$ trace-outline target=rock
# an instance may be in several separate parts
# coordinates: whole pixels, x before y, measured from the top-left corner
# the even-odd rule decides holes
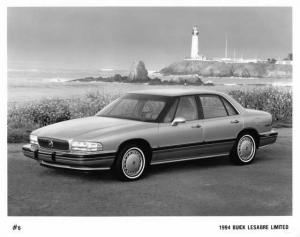
[[[154,78],[153,78],[149,81],[149,85],[159,85],[163,83],[161,79],[157,77]]]
[[[115,74],[111,79],[112,81],[117,82],[121,82],[126,80],[126,78],[121,76],[120,74]]]
[[[147,68],[146,70],[144,62],[140,61],[135,61],[132,65],[130,69],[130,72],[128,78],[129,81],[147,81],[149,80]]]

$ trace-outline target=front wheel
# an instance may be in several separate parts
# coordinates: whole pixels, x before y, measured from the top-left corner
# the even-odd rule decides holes
[[[254,139],[252,135],[250,134],[244,134],[239,136],[235,144],[231,153],[231,158],[233,162],[237,164],[242,165],[248,164],[252,162],[255,156],[256,152],[256,144]]]
[[[145,170],[146,163],[146,159],[144,151],[138,146],[134,145],[128,145],[121,149],[121,150],[118,155],[114,166],[114,171],[118,178],[122,180],[136,180],[142,176]]]

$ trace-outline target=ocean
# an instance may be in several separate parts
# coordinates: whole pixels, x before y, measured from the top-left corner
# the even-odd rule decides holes
[[[15,67],[13,68],[8,68],[8,103],[20,103],[38,100],[45,98],[67,98],[80,96],[88,92],[97,90],[104,93],[122,94],[126,92],[135,90],[165,87],[166,85],[149,85],[146,83],[128,83],[106,82],[70,82],[70,80],[88,77],[108,77],[116,74],[120,74],[123,76],[128,75],[128,70],[102,69],[97,70],[93,69],[82,69],[50,68],[45,67],[33,68],[25,68]],[[211,90],[215,90],[226,91],[237,88],[251,89],[260,86],[279,86],[283,88],[291,88],[292,84],[292,79],[258,78],[203,78],[203,81],[212,82],[216,85],[208,88]],[[149,75],[152,79],[157,76],[161,78],[170,79],[171,76],[164,77],[161,75],[153,71],[149,71]],[[180,85],[168,85],[166,87],[181,88],[186,86]],[[199,88],[199,86],[187,86],[191,88]]]
[[[87,77],[95,77],[99,76],[106,77],[112,76],[116,74],[127,75],[129,71],[125,70],[103,69],[98,70],[92,69],[74,69],[52,68],[8,68],[8,86],[16,86],[32,84],[40,84],[49,83],[66,82],[75,79]]]
[[[24,102],[38,100],[44,98],[63,98],[77,96],[92,90],[104,90],[108,85],[104,86],[98,83],[98,85],[93,85],[93,83],[86,83],[70,82],[71,80],[80,78],[91,77],[99,77],[97,76],[108,77],[116,74],[127,75],[128,71],[124,70],[104,69],[97,70],[91,69],[75,69],[53,68],[47,68],[43,67],[41,68],[8,68],[7,74],[8,76],[7,80],[8,90],[8,102]],[[110,84],[109,82],[104,84]]]

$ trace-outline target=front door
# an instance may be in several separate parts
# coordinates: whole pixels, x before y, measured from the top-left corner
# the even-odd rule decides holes
[[[155,155],[153,158],[153,162],[158,161],[164,161],[195,157],[198,155],[198,149],[197,145],[203,142],[203,128],[201,120],[199,120],[199,117],[196,100],[195,96],[185,96],[178,99],[177,103],[174,103],[166,117],[164,122],[159,124],[159,147],[154,151]],[[176,119],[180,118],[183,122],[179,123],[175,125],[171,123]]]

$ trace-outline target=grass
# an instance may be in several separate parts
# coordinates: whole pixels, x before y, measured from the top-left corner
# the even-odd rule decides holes
[[[20,104],[21,103],[10,103],[8,107],[8,134],[7,141],[10,143],[26,142],[31,131],[44,126],[66,120],[94,115],[106,105],[121,95],[117,94],[105,93],[97,91],[93,91],[86,93],[83,97],[68,99],[44,99],[39,101]],[[247,108],[257,109],[266,111],[272,114],[275,126],[286,127],[291,127],[292,123],[292,94],[291,90],[283,90],[273,87],[266,88],[263,88],[251,90],[233,90],[229,92],[229,94]]]

